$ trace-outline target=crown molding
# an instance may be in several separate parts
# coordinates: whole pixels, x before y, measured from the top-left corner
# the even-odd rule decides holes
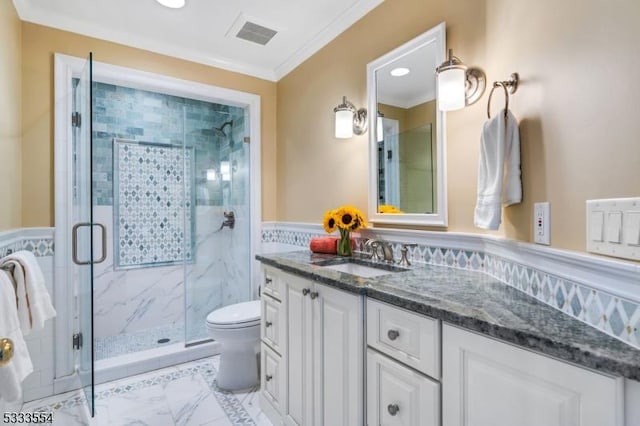
[[[303,47],[299,49],[273,70],[277,81],[284,77],[343,32],[385,0],[360,0],[354,4],[337,18]]]

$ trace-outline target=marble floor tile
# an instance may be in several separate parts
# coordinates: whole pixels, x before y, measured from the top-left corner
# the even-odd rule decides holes
[[[96,417],[90,418],[87,404],[83,391],[79,390],[30,402],[24,405],[22,411],[27,412],[41,411],[53,413],[53,422],[50,426],[194,426],[214,426],[245,425],[272,426],[260,409],[258,399],[258,387],[242,392],[230,392],[219,389],[215,383],[219,358],[217,356],[161,369],[96,386],[95,399]]]
[[[167,383],[164,388],[165,394],[170,408],[177,426],[202,425],[214,420],[222,418],[226,418],[226,413],[218,402],[204,378],[199,374],[194,374]]]

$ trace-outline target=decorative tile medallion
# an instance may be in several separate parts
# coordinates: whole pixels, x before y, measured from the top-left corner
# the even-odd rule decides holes
[[[173,264],[193,260],[194,206],[192,186],[184,183],[192,181],[193,161],[192,149],[163,145],[143,144],[128,140],[114,139],[114,169],[117,173],[114,180],[115,204],[114,202],[115,258],[117,267],[155,266]]]

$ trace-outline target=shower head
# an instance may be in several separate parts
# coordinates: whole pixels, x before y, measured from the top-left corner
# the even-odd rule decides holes
[[[212,129],[214,133],[218,136],[223,137],[227,137],[228,135],[224,132],[225,127],[230,126],[232,127],[233,123],[233,120],[229,120],[221,125],[219,128],[215,128],[215,127]]]

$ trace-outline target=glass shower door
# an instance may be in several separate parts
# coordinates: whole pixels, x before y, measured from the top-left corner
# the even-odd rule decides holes
[[[87,399],[90,413],[94,417],[94,368],[93,345],[93,297],[94,229],[92,209],[92,91],[92,54],[90,53],[76,86],[72,122],[74,131],[73,140],[73,207],[72,250],[73,270],[77,287],[78,306],[79,310],[78,328],[74,335],[74,349],[79,349],[78,370],[79,378]]]

